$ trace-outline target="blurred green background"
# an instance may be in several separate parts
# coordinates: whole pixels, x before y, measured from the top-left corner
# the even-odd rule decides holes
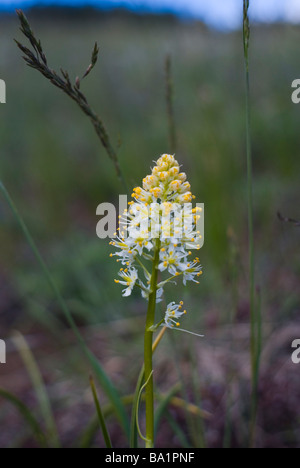
[[[178,142],[177,158],[183,165],[198,201],[205,203],[205,244],[199,256],[205,272],[199,286],[190,285],[186,288],[169,289],[169,300],[184,299],[190,312],[184,327],[206,333],[205,343],[196,343],[200,355],[202,346],[208,346],[213,353],[241,339],[238,326],[249,323],[247,284],[247,222],[245,132],[245,92],[241,31],[224,34],[209,30],[198,22],[180,22],[170,17],[139,17],[118,15],[35,12],[28,13],[35,35],[41,39],[51,67],[67,69],[74,79],[86,70],[95,40],[100,48],[99,62],[91,74],[82,84],[82,90],[105,124],[118,155],[129,188],[139,184],[159,155],[169,151],[164,66],[166,54],[171,54],[175,96],[174,103]],[[110,249],[107,241],[96,238],[96,208],[101,201],[117,203],[119,194],[123,192],[113,167],[88,120],[72,101],[35,71],[25,66],[13,37],[24,43],[15,17],[0,17],[0,76],[7,84],[7,104],[0,106],[1,179],[9,190],[33,235],[78,323],[83,327],[114,327],[115,321],[133,318],[134,331],[110,345],[117,354],[134,353],[141,362],[142,328],[145,306],[138,293],[127,299],[121,299],[121,289],[113,282],[118,267],[109,257]],[[299,219],[300,127],[300,107],[291,102],[291,82],[300,76],[299,27],[281,25],[253,27],[252,31],[251,54],[251,111],[254,171],[255,229],[257,284],[262,293],[262,307],[265,330],[264,348],[275,334],[287,329],[292,330],[272,351],[287,367],[284,382],[292,382],[298,370],[290,361],[291,340],[298,338],[300,301],[299,296],[299,228],[279,221],[276,212]],[[17,327],[23,334],[63,332],[64,326],[57,305],[3,198],[0,204],[0,235],[1,255],[0,278],[1,302],[0,306],[1,338],[5,338]],[[274,439],[260,436],[261,445],[296,445],[300,443],[298,424],[300,415],[293,414],[293,399],[282,424],[280,419],[286,409],[279,410]],[[223,428],[216,425],[217,436],[208,440],[211,446],[222,444]],[[269,421],[265,429],[263,412],[260,421],[266,434],[272,433],[274,424]],[[214,378],[206,375],[203,389],[211,394],[206,385],[215,385]],[[134,366],[130,380],[123,385],[129,389],[139,366]],[[222,397],[224,380],[216,378]],[[242,369],[235,372],[237,381],[244,378]],[[278,402],[269,402],[271,416]],[[269,365],[274,357],[263,362],[272,376]],[[247,333],[243,333],[245,350],[247,350]],[[285,393],[284,384],[277,393]],[[291,394],[299,401],[292,387]],[[237,436],[236,445],[242,445]]]

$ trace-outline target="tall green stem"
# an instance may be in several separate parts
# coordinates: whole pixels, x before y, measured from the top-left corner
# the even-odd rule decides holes
[[[160,245],[160,241],[157,239],[155,254],[153,264],[150,287],[150,291],[148,307],[145,330],[144,349],[145,382],[147,382],[145,389],[146,417],[146,448],[153,448],[154,440],[154,407],[153,384],[152,352],[153,331],[150,330],[154,323],[155,319],[156,297],[157,288],[158,270]]]
[[[255,260],[254,237],[253,206],[253,179],[252,156],[250,124],[250,89],[249,66],[249,56],[250,28],[248,11],[249,9],[249,0],[243,0],[243,37],[245,68],[246,90],[246,132],[247,154],[248,207],[248,221],[249,255],[249,294],[250,310],[251,332],[250,342],[251,352],[251,381],[252,385],[251,394],[250,438],[249,442],[251,447],[254,445],[256,420],[257,416],[258,402],[258,387],[259,367],[261,347],[261,309],[256,307],[255,294]]]
[[[250,303],[251,325],[251,360],[252,378],[255,373],[256,354],[255,325],[256,321],[255,314],[255,273],[254,250],[254,237],[253,214],[253,180],[252,157],[250,127],[250,106],[249,99],[250,89],[249,76],[248,59],[246,65],[246,128],[247,150],[247,159],[248,199],[248,221],[249,255],[249,291]]]

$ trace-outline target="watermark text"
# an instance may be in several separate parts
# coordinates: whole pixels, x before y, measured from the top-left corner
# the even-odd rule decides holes
[[[6,102],[6,84],[4,80],[0,79],[0,103],[5,104]]]
[[[112,203],[102,203],[97,207],[96,214],[101,217],[97,224],[96,230],[97,236],[101,239],[110,238],[112,239],[116,237],[117,227],[117,218],[119,212],[119,233],[124,239],[129,237],[141,241],[156,238],[167,239],[172,237],[178,239],[183,239],[187,241],[196,237],[197,241],[195,248],[200,249],[204,243],[204,203],[199,203],[194,206],[190,203],[181,204],[172,202],[143,204],[136,202],[128,206],[127,195],[119,195],[119,206],[117,209]]]
[[[292,354],[291,358],[293,363],[296,364],[300,364],[300,339],[295,339],[292,344],[292,348],[295,348],[295,350]]]
[[[6,362],[6,345],[4,340],[0,340],[0,364],[5,364]]]

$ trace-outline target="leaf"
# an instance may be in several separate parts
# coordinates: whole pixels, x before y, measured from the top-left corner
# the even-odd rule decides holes
[[[173,396],[175,396],[178,391],[180,390],[181,386],[181,385],[177,383],[177,384],[173,386],[166,396],[163,398],[158,407],[155,414],[154,430],[154,434],[156,435],[158,428],[160,422],[164,414],[167,410],[170,402]]]
[[[96,407],[99,424],[102,431],[105,442],[107,448],[112,448],[111,440],[109,434],[101,408],[100,403],[98,398],[94,381],[92,377],[90,377],[90,384],[95,404]]]
[[[60,447],[60,444],[57,429],[47,391],[37,364],[33,355],[24,337],[19,332],[14,332],[13,341],[19,352],[27,370],[36,394],[40,409],[40,412],[44,419],[47,430],[47,437],[51,442],[51,446],[56,448]]]
[[[20,400],[16,396],[9,392],[5,390],[0,388],[0,396],[10,402],[19,412],[27,422],[31,429],[35,437],[38,442],[43,448],[47,447],[46,437],[41,428],[41,427],[33,415],[30,409]]]
[[[48,267],[42,257],[29,231],[16,206],[2,182],[0,180],[0,190],[8,203],[26,239],[34,254],[43,274],[54,294],[69,325],[73,331],[82,350],[89,362],[103,389],[113,405],[119,420],[127,437],[129,437],[129,423],[125,408],[116,389],[99,362],[93,353],[89,349],[80,333],[74,320],[49,271]]]

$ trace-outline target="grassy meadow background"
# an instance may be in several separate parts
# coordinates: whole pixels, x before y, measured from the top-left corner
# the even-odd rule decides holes
[[[164,63],[166,54],[171,54],[175,98],[174,103],[178,142],[177,158],[183,165],[198,201],[205,203],[205,244],[199,256],[205,272],[200,284],[168,289],[167,301],[183,299],[189,312],[183,327],[206,335],[204,340],[177,333],[167,334],[155,357],[155,383],[163,393],[179,380],[183,381],[182,396],[212,414],[207,422],[173,406],[163,418],[157,437],[157,447],[205,446],[246,446],[249,417],[249,328],[245,130],[245,90],[241,31],[224,34],[209,30],[197,22],[180,22],[170,17],[146,17],[123,14],[105,15],[72,11],[50,12],[46,10],[26,13],[36,35],[41,40],[51,68],[66,68],[72,77],[82,74],[88,66],[94,41],[98,42],[100,53],[97,65],[81,87],[92,106],[104,121],[115,147],[129,188],[139,184],[158,155],[169,152]],[[142,361],[143,333],[146,304],[137,293],[128,298],[121,298],[121,288],[113,282],[118,266],[110,257],[108,241],[96,238],[96,208],[100,202],[118,202],[118,195],[123,192],[113,168],[90,123],[73,102],[35,71],[26,67],[12,38],[25,42],[19,31],[16,17],[1,16],[0,21],[0,76],[7,84],[7,104],[0,107],[1,177],[20,210],[83,334],[122,395],[132,394]],[[300,337],[300,287],[299,227],[278,221],[276,212],[299,220],[300,128],[300,107],[291,103],[291,82],[300,76],[299,27],[279,25],[251,28],[251,102],[254,172],[255,230],[257,286],[261,290],[263,322],[263,348],[256,447],[299,447],[300,370],[291,360],[291,342]],[[0,276],[0,337],[8,342],[7,364],[0,367],[0,386],[18,396],[42,422],[36,396],[26,370],[10,337],[15,329],[26,337],[44,378],[63,447],[78,445],[95,412],[88,382],[89,370],[47,284],[3,197],[0,203],[0,237],[1,253]],[[26,422],[6,400],[0,398],[0,446],[37,446]],[[117,446],[126,446],[126,441],[114,418],[109,416],[108,423]],[[102,436],[98,431],[90,444],[103,447]],[[105,397],[99,388],[100,398],[105,402]]]

